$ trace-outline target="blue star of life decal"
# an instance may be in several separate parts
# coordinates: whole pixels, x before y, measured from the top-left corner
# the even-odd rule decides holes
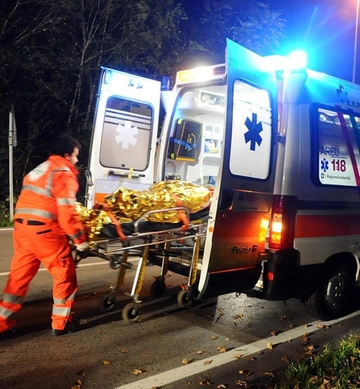
[[[321,171],[322,169],[325,173],[329,168],[329,164],[328,161],[324,158],[321,162]]]
[[[252,121],[248,118],[246,119],[245,124],[248,129],[248,131],[244,134],[245,142],[246,143],[250,142],[250,150],[255,151],[256,145],[260,146],[262,141],[262,138],[259,133],[263,131],[262,124],[261,122],[257,123],[257,115],[256,113],[252,113]]]

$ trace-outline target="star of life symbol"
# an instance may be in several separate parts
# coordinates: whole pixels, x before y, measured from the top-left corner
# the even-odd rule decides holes
[[[124,149],[128,149],[130,145],[134,146],[137,142],[136,136],[139,132],[137,127],[136,126],[132,126],[132,122],[130,121],[125,121],[124,124],[119,124],[116,128],[118,135],[115,136],[116,143],[118,144],[122,143],[122,148]]]
[[[328,161],[324,158],[321,162],[321,170],[325,172],[329,169],[329,165]]]
[[[261,122],[257,123],[257,115],[256,113],[252,113],[252,120],[251,120],[247,117],[245,124],[248,129],[248,131],[244,134],[245,142],[246,143],[250,142],[250,149],[251,151],[255,151],[256,145],[260,146],[262,141],[262,138],[259,133],[263,131],[262,124]]]

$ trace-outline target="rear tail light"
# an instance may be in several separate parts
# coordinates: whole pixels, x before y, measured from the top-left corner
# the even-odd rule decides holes
[[[293,244],[295,232],[295,227],[297,208],[297,196],[288,196],[274,195],[273,199],[272,216],[271,214],[269,237],[269,249],[286,249],[293,248]]]

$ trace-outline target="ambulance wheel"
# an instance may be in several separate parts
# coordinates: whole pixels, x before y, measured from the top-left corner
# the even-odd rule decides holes
[[[347,313],[351,300],[351,296],[355,281],[355,277],[354,273],[351,269],[350,263],[333,262],[325,268],[320,280],[318,287],[305,303],[306,311],[316,318],[323,320],[331,320],[342,316]]]
[[[114,292],[106,292],[108,293],[104,294],[100,301],[100,306],[101,310],[105,312],[109,311],[113,309],[116,303],[116,297]]]
[[[123,308],[122,313],[123,320],[128,323],[133,323],[139,320],[141,304],[133,302],[128,304]]]
[[[151,286],[151,295],[156,298],[157,298],[161,297],[166,289],[165,279],[162,277],[155,279]]]
[[[185,308],[191,305],[192,301],[188,290],[184,289],[178,293],[177,300],[177,302],[180,307]]]

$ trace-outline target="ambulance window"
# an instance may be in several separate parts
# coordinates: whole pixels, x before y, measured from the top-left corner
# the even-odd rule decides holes
[[[107,99],[100,150],[100,163],[104,166],[114,168],[132,169],[141,171],[146,169],[148,164],[151,136],[151,127],[153,112],[152,107],[148,104],[129,100],[116,96],[112,96]]]
[[[355,187],[360,186],[360,118],[352,113],[319,108],[317,112],[318,142],[318,178],[321,184],[326,185],[330,185],[351,186]]]
[[[233,99],[233,117],[231,139],[231,146],[229,167],[232,174],[237,175],[260,179],[267,179],[270,165],[271,139],[271,110],[269,94],[264,90],[256,88],[236,79],[234,86]]]

